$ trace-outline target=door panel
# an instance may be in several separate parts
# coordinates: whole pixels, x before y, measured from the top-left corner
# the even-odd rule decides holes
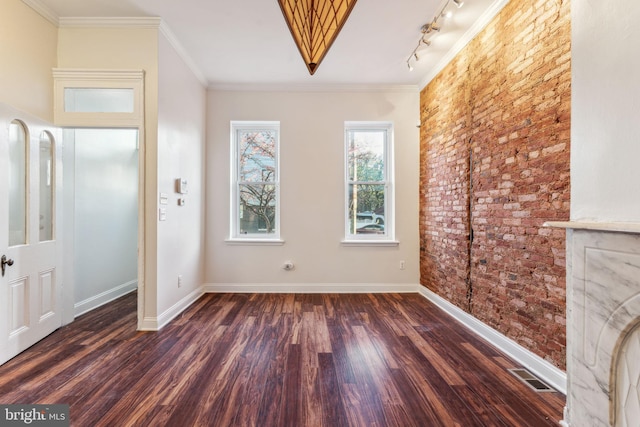
[[[39,308],[40,318],[40,322],[45,321],[47,317],[49,317],[55,314],[55,269],[50,269],[50,270],[39,273],[39,281],[40,303]]]
[[[61,166],[61,150],[54,135],[58,133],[54,128],[4,105],[0,105],[0,254],[12,261],[12,265],[5,265],[5,275],[0,278],[0,364],[4,362],[37,342],[61,326],[61,292],[59,259],[57,251],[61,249],[60,243],[56,240],[60,205],[55,202],[61,189],[61,180],[56,179]]]
[[[9,297],[10,303],[9,309],[10,317],[10,323],[9,336],[14,337],[18,335],[22,332],[28,329],[29,321],[28,305],[29,297],[29,277],[20,277],[9,282],[10,298]]]

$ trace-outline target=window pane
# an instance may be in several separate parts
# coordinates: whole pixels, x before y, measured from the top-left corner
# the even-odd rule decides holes
[[[260,184],[242,185],[239,185],[240,202],[239,211],[239,234],[270,234],[275,233],[276,197],[276,189],[275,185],[269,184]]]
[[[385,234],[385,185],[363,185],[349,184],[349,234]]]
[[[122,88],[64,88],[64,112],[109,113],[134,113],[134,90]]]
[[[26,131],[22,124],[17,121],[13,121],[10,125],[9,132],[9,246],[19,245],[27,243],[26,215],[27,211],[26,184],[27,160],[27,150]]]
[[[238,140],[239,160],[238,170],[239,174],[238,178],[240,182],[275,182],[276,176],[276,130],[260,130],[256,131],[246,130],[239,130]]]
[[[274,241],[279,240],[280,221],[279,216],[279,162],[278,155],[279,133],[279,122],[273,121],[231,121],[231,132],[233,148],[232,152],[233,184],[231,197],[232,203],[231,230],[231,239],[252,239]]]
[[[39,213],[39,242],[53,240],[53,193],[54,189],[53,174],[53,142],[50,134],[43,132],[40,137],[39,146]]]
[[[348,136],[349,140],[348,156],[349,176],[350,181],[368,182],[385,181],[384,155],[385,137],[385,131],[381,130],[372,130],[370,131],[351,131]]]

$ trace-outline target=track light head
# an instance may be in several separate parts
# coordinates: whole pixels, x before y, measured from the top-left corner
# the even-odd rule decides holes
[[[464,5],[464,1],[462,0],[453,0],[453,3],[459,8],[460,8]]]
[[[433,22],[425,24],[421,27],[421,32],[424,34],[428,34],[434,31],[440,31],[440,27],[437,23],[435,19]]]

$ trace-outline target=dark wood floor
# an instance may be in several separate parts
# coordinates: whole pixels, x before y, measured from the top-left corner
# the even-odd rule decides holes
[[[551,426],[560,421],[565,397],[559,393],[535,393],[506,370],[516,365],[417,294],[302,295],[284,294],[207,294],[158,333],[136,332],[136,295],[132,294],[81,317],[0,367],[0,403],[68,403],[73,426],[369,426]]]

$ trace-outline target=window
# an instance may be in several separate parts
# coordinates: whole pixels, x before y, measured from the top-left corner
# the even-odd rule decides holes
[[[392,137],[393,129],[391,123],[379,122],[345,122],[346,166],[346,221],[345,242],[354,241],[358,242],[367,241],[394,241],[393,220]]]
[[[56,125],[74,127],[140,127],[143,121],[144,107],[144,72],[140,70],[96,70],[74,69],[54,69],[54,121]]]
[[[280,237],[279,225],[279,168],[278,164],[279,128],[279,122],[247,122],[231,121],[232,161],[231,240],[274,241],[279,241]]]

